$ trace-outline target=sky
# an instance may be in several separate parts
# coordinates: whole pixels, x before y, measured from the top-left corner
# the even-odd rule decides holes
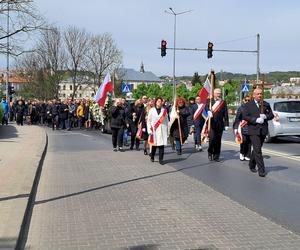
[[[151,71],[159,76],[173,74],[173,51],[167,49],[167,56],[162,58],[158,48],[162,39],[167,40],[167,46],[173,47],[174,31],[174,16],[164,12],[172,7],[175,12],[192,11],[188,13],[177,16],[176,43],[176,48],[206,48],[209,41],[214,42],[214,49],[251,50],[256,50],[256,34],[260,33],[260,72],[300,70],[300,34],[299,30],[300,16],[300,1],[294,0],[213,0],[83,0],[34,0],[36,7],[49,22],[63,28],[72,25],[82,28],[93,34],[111,33],[116,42],[118,47],[123,53],[123,65],[127,68],[139,69],[142,61],[146,71]],[[256,74],[256,53],[228,53],[214,51],[212,59],[207,59],[207,52],[183,51],[176,51],[176,76],[193,75],[195,71],[201,74],[207,74],[212,67],[216,72],[223,71],[237,73]]]

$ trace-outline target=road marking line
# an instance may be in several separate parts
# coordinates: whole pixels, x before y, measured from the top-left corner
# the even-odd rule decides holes
[[[263,149],[263,153],[267,153],[278,157],[281,157],[289,159],[300,162],[300,157],[296,156],[292,156],[285,153],[283,153],[276,151],[267,149]],[[240,146],[235,143],[230,141],[224,141],[223,140],[224,144],[236,147],[238,147]]]

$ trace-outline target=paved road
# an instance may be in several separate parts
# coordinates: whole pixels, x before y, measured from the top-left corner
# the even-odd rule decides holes
[[[235,146],[224,146],[223,164],[208,163],[205,152],[195,154],[189,145],[185,145],[183,156],[177,157],[169,148],[166,153],[166,165],[153,164],[141,152],[131,151],[114,153],[111,149],[110,135],[104,135],[94,132],[65,132],[49,130],[49,142],[33,213],[26,248],[31,249],[234,249],[300,249],[300,237],[243,206],[243,204],[288,228],[297,230],[299,216],[296,212],[299,204],[299,196],[294,196],[299,190],[297,183],[290,180],[290,174],[286,174],[286,183],[281,181],[283,174],[293,170],[297,173],[299,168],[292,160],[273,163],[273,157],[265,160],[274,167],[267,178],[263,179],[248,172],[245,164],[231,158],[237,157]],[[280,203],[293,198],[294,207],[290,204],[284,208]],[[284,216],[294,214],[295,224]],[[218,192],[223,193],[242,204],[237,203]],[[246,198],[240,197],[244,191]],[[279,214],[281,208],[287,210]],[[280,167],[284,163],[288,168]],[[208,184],[212,189],[202,183]]]

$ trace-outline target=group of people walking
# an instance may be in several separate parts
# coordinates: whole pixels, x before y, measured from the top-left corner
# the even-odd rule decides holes
[[[178,97],[172,106],[167,101],[160,97],[148,100],[146,96],[137,100],[126,109],[121,99],[116,99],[111,109],[111,122],[113,151],[124,151],[124,136],[128,131],[131,136],[131,142],[130,149],[140,150],[140,141],[143,140],[143,149],[145,155],[149,154],[151,162],[153,162],[158,147],[158,162],[164,165],[164,148],[170,143],[172,147],[176,151],[178,155],[182,155],[182,146],[192,132],[194,136],[194,146],[196,151],[202,152],[202,143],[205,136],[209,136],[208,153],[208,160],[218,162],[220,161],[222,135],[229,127],[229,121],[227,105],[226,101],[221,98],[222,94],[221,89],[215,89],[213,93],[213,99],[203,102],[199,96],[186,102],[184,98]],[[266,174],[262,153],[262,148],[264,140],[268,132],[268,120],[272,120],[274,116],[269,104],[262,101],[262,90],[258,88],[253,91],[253,96],[246,95],[243,100],[243,104],[238,108],[233,125],[234,136],[242,135],[239,141],[240,147],[240,161],[249,161],[249,168],[251,172],[258,172],[259,176],[264,177]],[[208,134],[205,134],[205,129]]]
[[[209,161],[220,162],[222,134],[229,128],[229,121],[226,101],[221,98],[222,94],[221,89],[215,89],[211,99],[201,100],[200,96],[190,98],[188,103],[183,97],[178,97],[172,105],[161,97],[150,99],[145,96],[131,103],[127,103],[125,99],[117,98],[109,109],[112,137],[113,151],[124,152],[124,146],[128,146],[132,150],[139,151],[141,142],[143,146],[143,153],[150,156],[150,159],[153,163],[158,149],[158,162],[164,165],[164,151],[169,142],[178,155],[182,155],[182,147],[189,135],[193,134],[195,151],[199,152],[203,151],[202,144],[208,136],[209,142],[207,151]],[[19,100],[9,104],[3,99],[1,103],[4,113],[2,120],[2,125],[7,124],[9,119],[15,119],[18,125],[23,125],[25,119],[28,124],[36,124],[47,125],[53,129],[63,129],[70,130],[75,127],[88,129],[94,127],[99,128],[101,122],[96,119],[95,111],[101,109],[96,103],[88,100],[81,100],[75,101],[69,100],[61,101],[57,100],[45,101],[29,101]],[[268,123],[274,116],[269,104],[262,100],[262,89],[256,88],[252,96],[248,95],[244,96],[243,103],[237,110],[233,125],[233,129],[236,140],[240,145],[240,161],[249,161],[249,168],[251,172],[257,173],[263,178],[266,174],[262,153],[262,146],[268,131]],[[131,139],[128,145],[128,135]]]

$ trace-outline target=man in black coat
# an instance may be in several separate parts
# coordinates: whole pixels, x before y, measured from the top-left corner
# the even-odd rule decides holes
[[[262,101],[262,89],[256,88],[253,93],[253,100],[245,104],[244,108],[243,117],[248,123],[248,132],[250,139],[252,143],[253,149],[249,163],[249,167],[252,172],[257,172],[256,167],[257,164],[259,176],[264,177],[266,176],[266,173],[262,153],[262,149],[263,143],[268,132],[268,120],[272,120],[274,117],[272,110],[270,106],[267,102]],[[260,106],[263,103],[262,107]]]
[[[212,110],[211,110],[207,112],[211,120],[211,126],[209,132],[209,138],[208,157],[211,162],[213,160],[219,162],[220,153],[221,149],[221,142],[223,131],[224,130],[228,130],[229,126],[228,112],[227,105],[226,101],[221,99],[221,97],[222,93],[220,89],[215,89],[214,92],[214,96],[212,100]],[[208,104],[207,102],[207,107],[205,108],[208,108]]]
[[[190,107],[191,112],[193,121],[194,133],[194,137],[195,149],[198,151],[202,151],[201,142],[201,134],[203,126],[205,122],[205,120],[202,115],[203,108],[205,108],[205,103],[203,104],[200,96],[197,96],[195,100],[195,104]]]

